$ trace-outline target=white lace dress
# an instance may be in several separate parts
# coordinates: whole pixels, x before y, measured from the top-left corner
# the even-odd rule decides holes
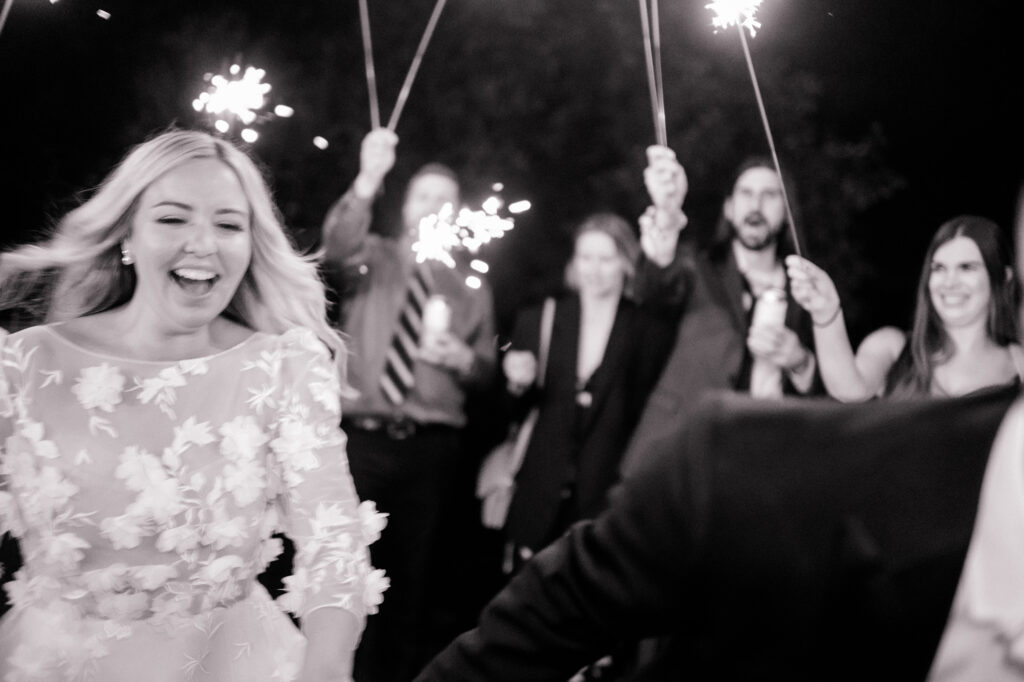
[[[379,604],[388,579],[370,566],[368,548],[385,524],[371,502],[359,503],[349,473],[340,418],[338,380],[323,346],[305,329],[278,335],[257,333],[234,348],[206,357],[174,362],[122,360],[77,347],[60,335],[59,325],[31,328],[0,339],[0,528],[18,536],[25,564],[7,588],[12,607],[0,623],[0,681],[32,680],[161,681],[207,680],[248,682],[297,679],[305,641],[281,607],[301,616],[321,607],[339,607],[361,620]],[[281,550],[273,532],[284,531],[296,544],[295,573],[284,581],[288,592],[275,603],[255,578]]]

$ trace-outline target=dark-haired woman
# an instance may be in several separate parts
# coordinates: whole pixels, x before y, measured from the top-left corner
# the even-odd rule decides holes
[[[793,256],[786,260],[794,298],[812,315],[820,373],[830,396],[845,402],[869,400],[874,397],[957,396],[1024,380],[1024,353],[1019,343],[1016,318],[1020,293],[1007,240],[994,222],[977,216],[959,216],[941,225],[930,243],[918,287],[914,323],[909,334],[890,326],[869,333],[854,353],[849,340],[836,287],[826,273],[805,259]]]

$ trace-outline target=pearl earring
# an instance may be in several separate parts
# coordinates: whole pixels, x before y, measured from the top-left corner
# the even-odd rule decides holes
[[[121,261],[123,265],[128,266],[132,265],[134,262],[134,258],[128,246],[123,244],[121,248]]]

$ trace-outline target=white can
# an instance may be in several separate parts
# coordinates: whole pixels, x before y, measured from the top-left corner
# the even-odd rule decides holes
[[[771,326],[776,327],[784,327],[788,303],[785,290],[777,288],[768,288],[756,300],[751,322],[751,327]]]
[[[452,313],[451,305],[445,297],[438,295],[430,295],[427,300],[424,307],[422,318],[423,337],[430,335],[439,336],[446,333],[450,330]]]

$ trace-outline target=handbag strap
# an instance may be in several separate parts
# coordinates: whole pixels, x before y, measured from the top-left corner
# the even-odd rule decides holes
[[[545,377],[554,317],[556,302],[553,297],[547,297],[544,302],[541,316],[540,331],[540,342],[538,354],[537,384],[538,388],[543,386]]]

